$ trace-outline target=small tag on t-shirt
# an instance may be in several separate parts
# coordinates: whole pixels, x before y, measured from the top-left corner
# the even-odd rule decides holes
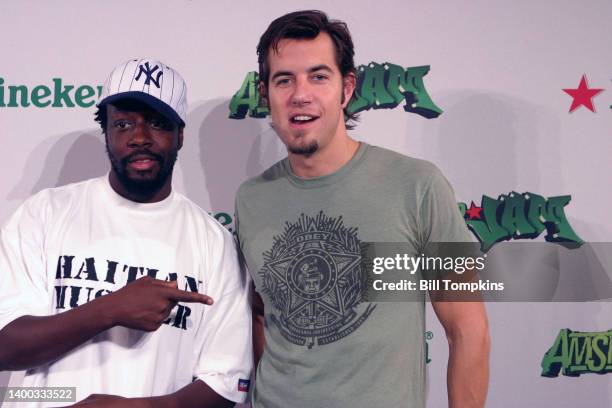
[[[244,392],[248,392],[250,384],[250,380],[244,379],[239,379],[238,384],[238,391]]]

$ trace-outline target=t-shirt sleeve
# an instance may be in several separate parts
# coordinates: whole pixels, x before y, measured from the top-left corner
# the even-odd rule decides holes
[[[211,278],[216,281],[210,285],[215,287],[214,304],[206,307],[203,322],[204,330],[200,357],[196,365],[194,376],[203,381],[217,393],[227,399],[239,403],[245,402],[249,388],[253,362],[251,317],[249,281],[246,271],[239,261],[236,249],[236,244],[231,234],[223,229],[222,242],[214,243],[215,249],[211,254]]]
[[[51,308],[47,282],[48,278],[45,268],[44,247],[45,225],[44,221],[46,210],[40,193],[22,204],[0,231],[0,330],[15,319],[25,315],[31,315],[42,316],[51,314]]]
[[[420,245],[423,252],[427,252],[428,245],[432,243],[447,242],[473,242],[473,239],[462,216],[457,203],[454,192],[450,184],[440,171],[435,167],[430,176],[420,205],[419,218]]]

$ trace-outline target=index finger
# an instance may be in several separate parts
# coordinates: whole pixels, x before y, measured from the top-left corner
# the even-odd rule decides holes
[[[178,301],[192,303],[200,303],[208,305],[213,305],[213,299],[209,296],[195,292],[191,292],[182,290],[175,288],[168,288],[168,297],[173,300]]]

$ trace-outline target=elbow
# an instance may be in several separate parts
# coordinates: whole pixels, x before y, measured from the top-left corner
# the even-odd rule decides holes
[[[446,335],[449,346],[452,350],[455,346],[469,344],[473,348],[479,350],[487,355],[489,354],[491,347],[491,340],[488,323],[485,318],[485,320],[467,325],[459,325],[447,328],[446,331]]]

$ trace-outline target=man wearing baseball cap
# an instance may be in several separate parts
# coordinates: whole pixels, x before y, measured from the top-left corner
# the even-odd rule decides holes
[[[245,400],[252,366],[250,314],[247,277],[239,265],[232,235],[198,206],[171,188],[172,169],[182,145],[186,114],[186,86],[181,76],[169,66],[152,59],[133,59],[117,67],[106,81],[96,115],[104,133],[111,169],[106,176],[42,191],[25,201],[2,229],[0,242],[0,370],[25,370],[24,387],[75,387],[61,394],[82,406],[137,406],[226,407]],[[43,398],[30,406],[66,406],[66,402],[53,404]]]

